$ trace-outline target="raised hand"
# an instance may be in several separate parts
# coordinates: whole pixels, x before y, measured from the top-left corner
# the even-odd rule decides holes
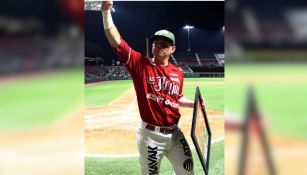
[[[110,10],[111,9],[113,5],[113,1],[111,0],[109,1],[102,1],[101,8],[102,11]]]

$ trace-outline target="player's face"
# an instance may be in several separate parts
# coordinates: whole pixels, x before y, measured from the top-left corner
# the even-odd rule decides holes
[[[165,40],[161,39],[156,39],[153,43],[152,47],[152,51],[155,57],[157,58],[162,57],[160,58],[169,57],[175,50],[175,46],[174,46],[169,42]]]

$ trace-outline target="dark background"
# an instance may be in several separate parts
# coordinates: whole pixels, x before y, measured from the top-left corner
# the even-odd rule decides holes
[[[144,54],[146,53],[146,37],[148,37],[158,30],[162,29],[166,29],[171,31],[175,34],[176,40],[177,51],[187,51],[188,45],[187,30],[182,27],[188,24],[194,26],[194,29],[190,29],[190,43],[192,51],[215,53],[224,53],[224,33],[223,29],[224,23],[224,2],[205,2],[207,1],[199,2],[149,2],[118,2],[114,2],[115,13],[112,12],[113,20],[121,35],[129,44],[134,49]],[[101,57],[107,59],[114,59],[116,57],[107,41],[103,31],[102,19],[100,11],[85,11],[85,56],[94,58],[97,57]]]

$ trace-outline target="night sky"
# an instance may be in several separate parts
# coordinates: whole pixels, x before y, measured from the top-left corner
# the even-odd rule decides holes
[[[190,30],[190,38],[191,50],[195,51],[217,53],[224,53],[224,33],[222,29],[224,25],[224,2],[218,1],[191,1],[176,1],[162,1],[152,2],[148,1],[140,2],[120,2],[114,1],[114,7],[116,12],[112,14],[113,20],[121,35],[128,43],[132,48],[144,54],[146,51],[146,45],[145,38],[154,34],[157,30],[164,29],[170,30],[175,34],[176,40],[177,51],[186,51],[188,47],[187,30],[182,28],[187,24],[196,27]],[[85,56],[90,57],[99,57],[113,59],[116,57],[109,45],[103,31],[102,20],[100,11],[85,11]]]

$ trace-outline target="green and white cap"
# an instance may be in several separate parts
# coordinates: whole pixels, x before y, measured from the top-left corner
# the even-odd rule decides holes
[[[155,33],[155,34],[150,37],[154,40],[158,38],[162,38],[167,40],[173,44],[171,45],[175,45],[175,37],[173,33],[167,30],[160,30],[156,32]]]

